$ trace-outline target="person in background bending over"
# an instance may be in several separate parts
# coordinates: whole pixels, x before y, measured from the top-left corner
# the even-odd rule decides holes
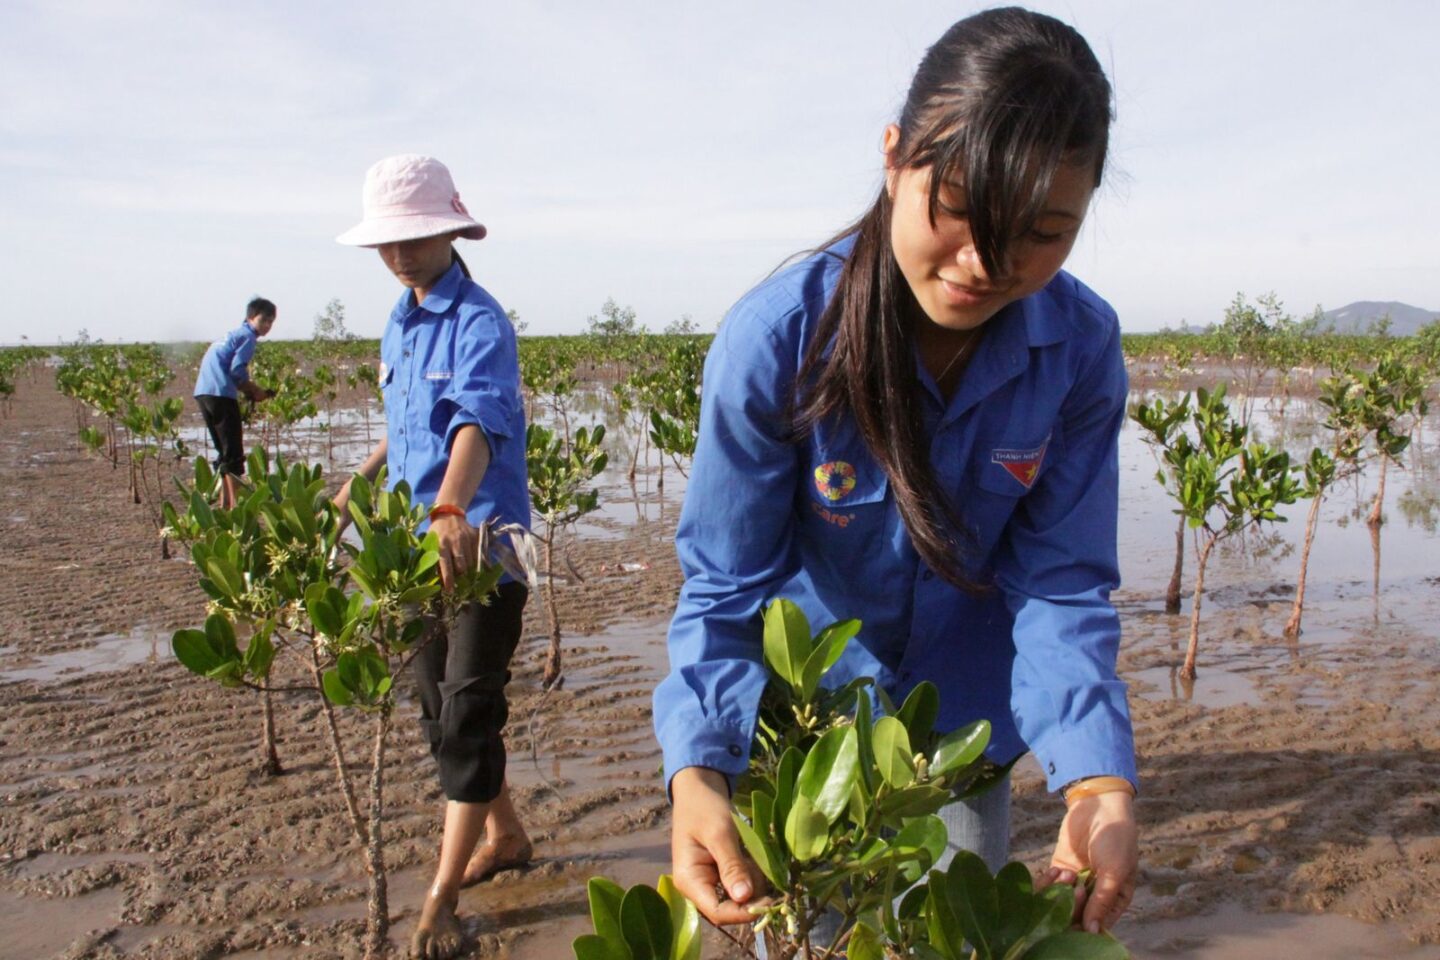
[[[256,297],[247,304],[245,320],[240,326],[209,346],[202,360],[193,393],[217,452],[216,469],[222,476],[222,509],[231,509],[236,502],[237,478],[243,476],[245,459],[242,422],[238,399],[240,392],[256,403],[274,394],[262,389],[251,380],[248,369],[259,338],[269,334],[277,316],[276,305],[268,299]]]

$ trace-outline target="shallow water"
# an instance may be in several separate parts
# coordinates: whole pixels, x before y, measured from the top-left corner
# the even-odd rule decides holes
[[[1231,903],[1212,914],[1173,920],[1150,921],[1139,928],[1126,924],[1116,930],[1136,960],[1290,960],[1294,958],[1308,960],[1440,960],[1440,946],[1411,944],[1394,930],[1335,915],[1312,915],[1252,912]]]
[[[24,681],[45,683],[79,675],[112,672],[139,664],[152,664],[171,657],[169,637],[144,626],[137,626],[128,633],[100,637],[85,647],[37,656],[28,655],[6,660],[8,665],[0,673],[0,682]],[[7,652],[0,649],[0,657]]]
[[[1432,416],[1406,458],[1408,469],[1388,469],[1385,522],[1376,533],[1364,522],[1378,482],[1378,465],[1371,465],[1361,476],[1335,485],[1323,505],[1309,565],[1302,635],[1295,644],[1281,636],[1294,596],[1309,501],[1280,509],[1289,522],[1270,525],[1219,546],[1207,567],[1199,647],[1200,677],[1192,692],[1170,681],[1170,668],[1181,662],[1187,641],[1196,563],[1193,539],[1187,538],[1181,616],[1164,616],[1163,598],[1175,557],[1174,504],[1154,478],[1158,463],[1135,425],[1127,422],[1120,441],[1121,513],[1118,534],[1123,583],[1115,598],[1125,629],[1124,648],[1136,668],[1126,678],[1140,681],[1135,690],[1140,696],[1184,699],[1215,708],[1256,700],[1256,681],[1300,668],[1347,663],[1359,639],[1405,643],[1421,660],[1440,667],[1440,645],[1415,642],[1414,634],[1440,615],[1440,536],[1437,532],[1437,477],[1440,473],[1440,446],[1429,440],[1440,433],[1440,418]],[[1269,442],[1284,437],[1295,461],[1326,437],[1313,435],[1315,404],[1292,400],[1283,421],[1261,407],[1255,414],[1254,429]],[[1326,702],[1331,694],[1313,689],[1298,691],[1302,702]]]

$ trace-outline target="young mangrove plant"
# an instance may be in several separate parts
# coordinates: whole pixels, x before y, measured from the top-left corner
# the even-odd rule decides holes
[[[538,538],[545,544],[545,599],[550,629],[549,647],[543,679],[543,688],[548,690],[562,683],[560,622],[555,601],[555,553],[558,537],[580,518],[598,508],[600,491],[587,487],[607,466],[608,456],[601,447],[606,433],[603,425],[579,429],[570,441],[539,424],[531,423],[527,429],[527,467],[533,512],[544,523],[544,534]]]
[[[1268,522],[1284,522],[1275,508],[1295,502],[1302,492],[1286,452],[1250,439],[1250,428],[1234,417],[1225,401],[1224,384],[1211,391],[1197,390],[1193,406],[1188,395],[1173,405],[1158,397],[1149,405],[1138,405],[1131,414],[1159,449],[1170,470],[1157,472],[1157,479],[1177,502],[1177,511],[1191,529],[1200,532],[1188,647],[1180,677],[1195,680],[1201,607],[1207,563],[1218,542]],[[1193,437],[1175,420],[1176,405],[1186,406]]]
[[[1177,434],[1182,432],[1190,417],[1190,395],[1186,394],[1179,400],[1166,406],[1159,400],[1151,407],[1139,402],[1131,409],[1131,417],[1146,427],[1145,442],[1157,451],[1161,464],[1156,476],[1157,482],[1167,489],[1178,486],[1178,473],[1182,457],[1176,452],[1174,441]],[[1165,613],[1177,616],[1181,611],[1184,561],[1187,525],[1186,517],[1182,511],[1177,511],[1176,548],[1174,562],[1165,597]]]
[[[395,683],[431,634],[426,627],[432,618],[449,619],[462,604],[487,598],[501,576],[500,568],[481,561],[447,593],[442,591],[437,540],[434,533],[418,534],[427,516],[423,505],[412,503],[405,482],[388,491],[357,476],[352,480],[348,510],[358,535],[359,545],[341,541],[338,511],[326,493],[320,466],[288,466],[257,448],[248,463],[252,489],[230,510],[212,509],[203,492],[216,483],[203,459],[196,462],[196,479],[185,515],[167,505],[167,521],[176,538],[188,542],[211,611],[202,629],[179,630],[171,641],[178,660],[190,670],[229,687],[262,690],[268,766],[277,771],[269,693],[276,689],[310,694],[318,700],[340,793],[369,877],[365,946],[367,958],[384,953],[389,920],[387,882],[382,840],[385,757],[395,704]],[[334,711],[335,706],[362,710],[371,720],[368,790],[363,816]],[[288,658],[309,681],[276,680],[276,657]]]
[[[1380,360],[1372,371],[1354,376],[1359,380],[1364,398],[1362,413],[1365,425],[1375,439],[1380,468],[1376,494],[1366,522],[1374,529],[1382,524],[1388,465],[1393,461],[1399,467],[1398,452],[1408,447],[1409,439],[1428,412],[1428,402],[1425,393],[1428,383],[1423,367],[1417,363],[1409,363],[1388,354]],[[1387,448],[1404,438],[1395,455],[1388,453]]]
[[[940,698],[933,684],[918,684],[898,709],[866,677],[832,688],[824,680],[862,625],[853,620],[834,623],[814,636],[802,610],[783,598],[769,605],[764,615],[764,659],[770,674],[747,772],[734,785],[733,814],[742,842],[773,888],[767,905],[754,907],[756,934],[765,938],[767,956],[779,960],[898,960],[902,958],[1010,960],[1123,960],[1128,953],[1111,937],[1071,931],[1075,889],[1056,885],[1037,893],[1025,865],[1011,862],[993,877],[979,856],[961,851],[942,869],[949,836],[937,812],[958,797],[974,795],[1002,781],[1007,771],[984,759],[990,725],[983,720],[941,736],[934,731]],[[607,881],[591,881],[591,903],[596,932],[574,941],[577,960],[641,957],[696,960],[700,949],[686,913],[662,880],[660,891],[624,893]]]
[[[1329,448],[1313,448],[1303,467],[1302,496],[1311,500],[1302,546],[1296,590],[1291,612],[1284,628],[1284,635],[1293,641],[1300,635],[1308,572],[1308,563],[1324,498],[1333,483],[1358,475],[1364,467],[1371,422],[1376,418],[1369,407],[1384,400],[1369,394],[1364,381],[1353,373],[1330,378],[1322,382],[1318,403],[1328,411],[1321,424],[1333,434]],[[1408,437],[1396,437],[1386,430],[1375,438],[1377,447],[1388,450],[1391,457],[1398,457],[1408,444]]]

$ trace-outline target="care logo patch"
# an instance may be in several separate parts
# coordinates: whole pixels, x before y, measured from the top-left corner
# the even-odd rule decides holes
[[[1032,487],[1044,458],[1049,441],[1048,435],[1044,442],[1036,447],[1025,449],[996,449],[992,451],[991,462],[1000,466],[1015,480],[1028,490]]]
[[[815,486],[822,496],[833,502],[840,500],[853,491],[856,485],[856,473],[853,465],[844,461],[832,461],[817,466],[814,471]]]

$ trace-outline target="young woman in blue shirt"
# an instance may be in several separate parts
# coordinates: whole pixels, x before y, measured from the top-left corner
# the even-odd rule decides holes
[[[924,56],[898,120],[883,131],[884,183],[871,209],[815,254],[772,275],[729,312],[707,357],[699,441],[676,540],[685,580],[670,632],[671,673],[655,691],[655,722],[673,802],[672,857],[677,886],[715,923],[747,922],[747,904],[763,894],[764,876],[744,855],[729,816],[728,781],[745,769],[763,686],[761,611],[776,596],[797,601],[815,626],[854,616],[865,624],[839,665],[839,680],[867,674],[897,699],[927,678],[939,685],[945,729],[986,717],[994,726],[988,757],[1003,765],[1029,749],[1067,805],[1045,883],[1076,883],[1080,870],[1093,867],[1098,881],[1088,899],[1081,888],[1077,919],[1090,931],[1113,925],[1132,898],[1137,867],[1133,738],[1125,691],[1114,670],[1120,627],[1108,593],[1116,586],[1117,446],[1127,389],[1116,318],[1108,304],[1061,270],[1103,177],[1111,115],[1111,86],[1083,37],[1053,18],[1009,7],[957,22]],[[947,807],[952,843],[976,850],[996,869],[1008,854],[1008,782],[976,801]]]
[[[525,431],[515,335],[507,315],[491,295],[472,280],[452,242],[485,237],[485,228],[470,217],[445,166],[429,156],[402,155],[377,162],[366,175],[363,222],[338,238],[340,242],[377,249],[384,264],[405,287],[382,334],[379,378],[385,401],[387,434],[358,471],[372,481],[386,464],[388,485],[408,481],[415,500],[429,506],[429,526],[439,537],[441,577],[446,588],[478,558],[479,528],[492,521],[529,527]],[[509,714],[504,690],[509,663],[520,637],[527,587],[506,578],[488,605],[472,604],[459,615],[448,634],[440,621],[432,623],[413,663],[423,730],[438,767],[440,784],[447,800],[437,874],[422,906],[411,953],[418,958],[444,958],[459,954],[463,937],[456,913],[460,887],[531,858],[531,845],[506,790],[502,730]],[[349,483],[335,498],[344,516]]]

